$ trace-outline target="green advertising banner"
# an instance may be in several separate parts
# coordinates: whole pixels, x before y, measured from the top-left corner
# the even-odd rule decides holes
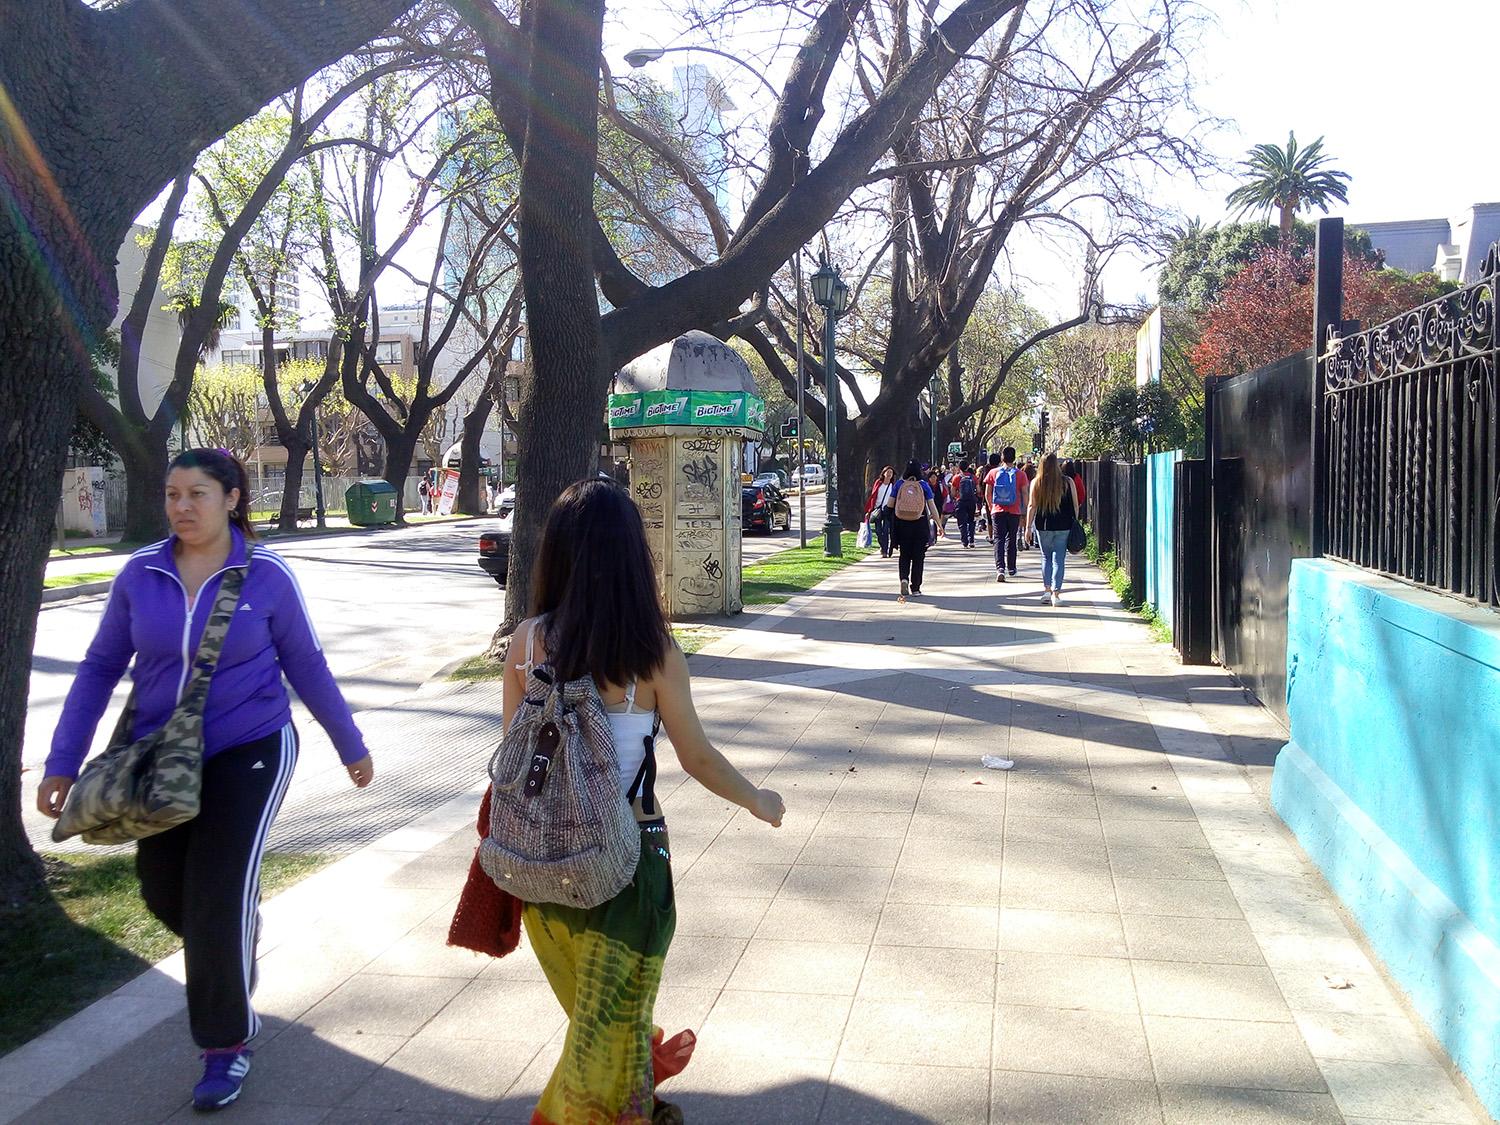
[[[746,428],[764,432],[767,406],[757,397],[746,393],[675,390],[660,390],[642,393],[612,394],[609,399],[608,420],[611,430],[665,426]]]

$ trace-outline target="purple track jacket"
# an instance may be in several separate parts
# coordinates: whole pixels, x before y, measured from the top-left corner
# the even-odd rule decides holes
[[[113,690],[134,656],[135,719],[132,740],[164,726],[186,688],[191,663],[217,596],[223,571],[216,573],[191,600],[175,566],[173,537],[135,553],[115,578],[101,623],[69,691],[45,767],[45,775],[76,778]],[[296,580],[284,559],[264,547],[257,547],[245,578],[240,600],[207,694],[204,716],[205,756],[273,734],[292,720],[282,673],[331,738],[343,762],[350,765],[367,755],[364,741],[328,667]],[[244,564],[246,549],[243,534],[232,526],[233,545],[225,568]]]

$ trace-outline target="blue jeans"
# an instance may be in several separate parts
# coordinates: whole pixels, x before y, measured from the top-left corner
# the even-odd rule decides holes
[[[1064,574],[1069,531],[1065,530],[1051,531],[1039,529],[1037,533],[1042,554],[1042,575],[1045,588],[1060,592]]]

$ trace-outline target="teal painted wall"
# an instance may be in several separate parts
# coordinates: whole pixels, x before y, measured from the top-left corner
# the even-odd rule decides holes
[[[1175,628],[1173,618],[1175,587],[1175,539],[1174,534],[1175,466],[1183,457],[1182,450],[1147,456],[1146,600],[1170,628]]]
[[[1289,597],[1288,700],[1292,737],[1275,764],[1272,798],[1276,809],[1363,927],[1371,944],[1493,1114],[1500,1117],[1500,615],[1328,560],[1304,559],[1293,562]]]

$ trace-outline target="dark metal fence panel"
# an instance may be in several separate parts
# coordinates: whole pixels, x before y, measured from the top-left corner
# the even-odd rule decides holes
[[[1101,552],[1113,551],[1118,564],[1130,579],[1134,596],[1138,599],[1145,597],[1147,544],[1146,531],[1147,472],[1145,465],[1114,461],[1108,458],[1083,463],[1085,488],[1087,493],[1087,518]]]
[[[1326,553],[1330,556],[1493,606],[1500,605],[1497,571],[1497,508],[1500,504],[1496,373],[1500,362],[1500,340],[1496,327],[1496,287],[1500,280],[1500,246],[1491,247],[1476,282],[1374,328],[1330,340],[1325,366],[1325,408],[1327,447]]]
[[[1213,600],[1211,544],[1212,538],[1212,511],[1208,462],[1204,460],[1183,460],[1175,465],[1175,509],[1173,523],[1175,570],[1173,633],[1174,644],[1184,664],[1200,665],[1212,663],[1212,634]]]
[[[1210,467],[1213,506],[1214,651],[1219,662],[1235,674],[1268,708],[1285,719],[1288,586],[1292,560],[1312,554],[1312,443],[1311,406],[1315,363],[1311,349],[1240,376],[1214,381],[1211,388]]]

